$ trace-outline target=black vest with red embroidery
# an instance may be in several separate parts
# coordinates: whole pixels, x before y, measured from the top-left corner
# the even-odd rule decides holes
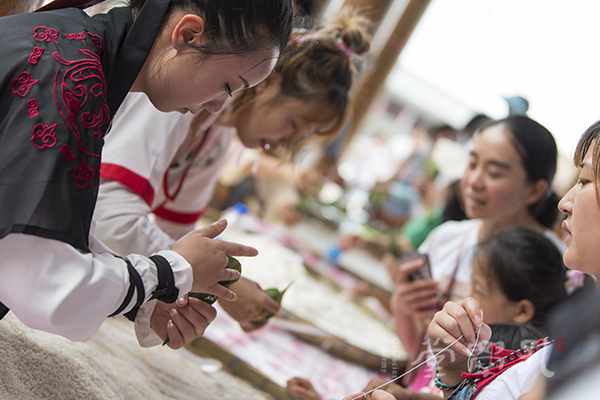
[[[76,9],[69,9],[4,17],[0,19],[0,46],[2,53],[0,60],[0,238],[12,233],[25,233],[66,242],[83,251],[88,251],[88,240],[90,225],[97,196],[103,138],[120,103],[119,99],[111,101],[110,92],[125,93],[132,83],[131,79],[123,81],[123,75],[128,75],[130,67],[137,72],[141,68],[149,50],[148,46],[132,60],[128,60],[127,68],[118,67],[121,48],[133,22],[130,8],[117,8],[108,13],[91,17]]]

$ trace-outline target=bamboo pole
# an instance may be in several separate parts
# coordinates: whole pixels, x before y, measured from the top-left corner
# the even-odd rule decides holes
[[[405,9],[387,42],[377,57],[370,71],[366,72],[366,76],[361,80],[360,84],[355,93],[353,101],[353,122],[350,137],[352,137],[358,130],[371,105],[380,91],[412,33],[432,0],[410,0]]]

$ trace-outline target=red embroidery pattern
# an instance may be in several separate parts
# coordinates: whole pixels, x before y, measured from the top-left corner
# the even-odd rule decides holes
[[[44,26],[37,26],[33,31],[34,35],[34,39],[41,42],[46,41],[51,41],[58,44],[58,40],[59,32],[52,28],[48,28]]]
[[[85,157],[82,163],[78,166],[77,166],[73,172],[73,176],[75,179],[76,185],[81,188],[85,187],[88,183],[94,177],[95,173],[93,169],[87,165]]]
[[[39,115],[38,106],[37,102],[35,98],[32,99],[26,102],[27,105],[29,109],[30,118],[33,118]]]
[[[28,60],[30,64],[37,64],[39,58],[42,54],[44,51],[44,49],[39,47],[35,46]]]
[[[33,129],[32,143],[35,147],[39,149],[50,148],[56,145],[56,136],[55,129],[57,124],[50,126],[43,124],[36,124]]]
[[[20,73],[18,77],[13,81],[12,86],[12,92],[23,98],[25,97],[33,85],[39,81],[33,78],[28,72],[25,71]]]
[[[89,129],[99,127],[106,124],[110,121],[110,117],[109,108],[107,104],[102,104],[100,114],[98,115],[86,112],[82,114],[82,121],[85,128]],[[102,140],[107,132],[98,130],[91,135],[93,136],[98,136],[98,140]]]
[[[63,144],[60,148],[60,150],[63,155],[69,163],[73,161],[75,158],[75,157],[66,144]]]
[[[88,32],[88,36],[90,36],[90,39],[99,52],[100,51],[101,51],[103,47],[103,42],[101,37],[95,34]]]
[[[85,44],[86,34],[82,32],[74,34],[68,34],[70,33],[65,34],[66,38],[70,40],[75,40],[79,39],[83,41],[84,45]]]
[[[78,141],[78,147],[86,154],[96,157],[100,157],[100,150],[93,146],[86,146],[82,137],[80,123],[87,129],[86,123],[91,125],[98,126],[108,122],[108,118],[104,117],[105,111],[103,106],[98,114],[90,118],[91,113],[83,113],[80,120],[77,116],[89,98],[89,91],[94,98],[102,97],[105,101],[107,88],[99,56],[90,50],[81,49],[78,51],[90,57],[72,61],[63,59],[57,51],[52,54],[58,62],[71,68],[64,72],[58,69],[55,77],[54,90],[55,101],[63,118]],[[90,81],[98,81],[89,89],[82,83]]]

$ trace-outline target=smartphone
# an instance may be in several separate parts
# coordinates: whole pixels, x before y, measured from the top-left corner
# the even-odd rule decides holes
[[[402,257],[402,261],[406,262],[417,259],[423,259],[424,261],[423,265],[417,270],[413,272],[409,275],[409,280],[414,281],[422,279],[432,279],[432,277],[430,265],[428,255],[426,254],[419,253],[415,251],[404,251]]]

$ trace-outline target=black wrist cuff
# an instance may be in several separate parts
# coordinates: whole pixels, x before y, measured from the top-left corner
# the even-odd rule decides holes
[[[130,303],[134,292],[137,288],[137,300],[135,305],[132,310],[125,314],[126,317],[134,322],[137,312],[143,303],[145,296],[145,289],[141,278],[138,272],[128,260],[122,259],[126,262],[130,278],[130,284],[127,295],[121,305],[114,313],[109,316],[110,317],[120,314]]]
[[[159,255],[156,255],[149,257],[155,264],[157,268],[158,284],[156,289],[152,294],[152,299],[156,299],[166,303],[171,303],[175,302],[179,294],[179,290],[175,285],[175,281],[173,271],[168,261],[163,257]]]
[[[0,302],[0,321],[10,310],[5,305]]]

